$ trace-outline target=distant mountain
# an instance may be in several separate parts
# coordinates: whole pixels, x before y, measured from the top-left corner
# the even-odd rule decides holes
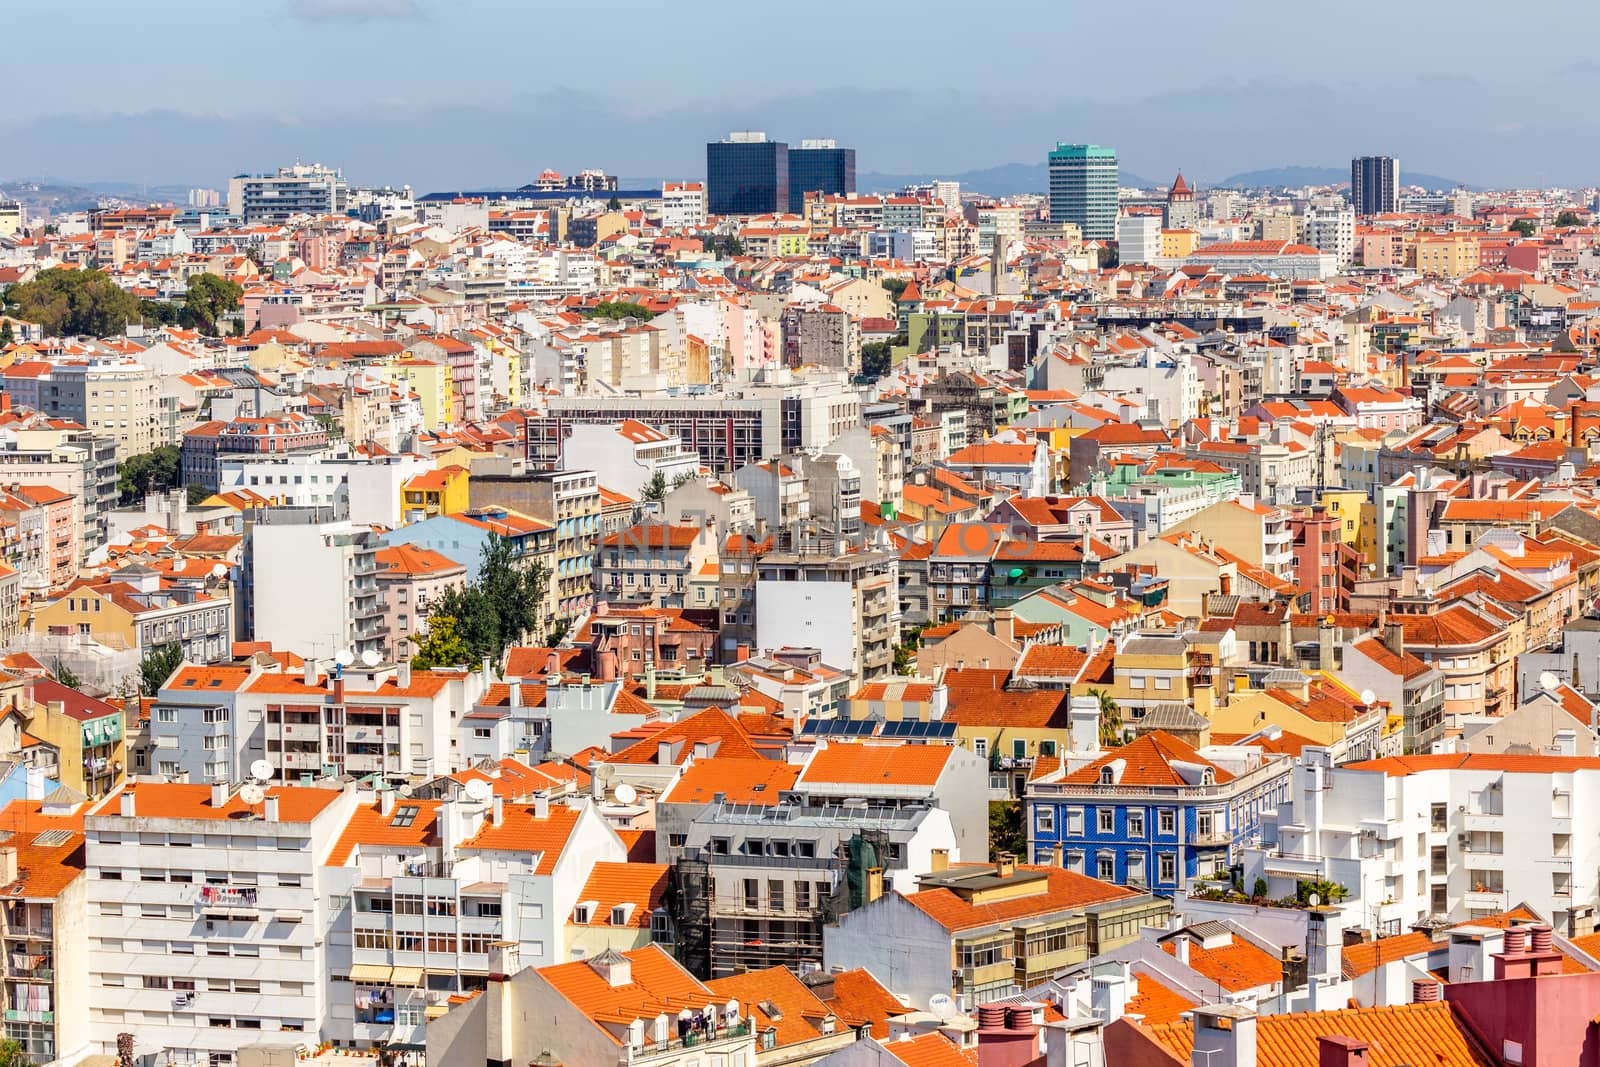
[[[1348,185],[1350,176],[1349,167],[1287,166],[1243,172],[1214,183],[1212,187],[1238,189],[1292,187],[1316,185]],[[1402,169],[1400,177],[1403,185],[1418,185],[1430,190],[1447,191],[1457,188],[1475,189],[1476,187],[1450,178]]]
[[[964,172],[893,174],[864,172],[857,175],[857,189],[864,193],[892,192],[908,185],[942,180],[959,181],[963,191],[998,196],[1007,196],[1030,193],[1043,194],[1048,190],[1048,168],[1046,162],[1032,163],[1014,163]],[[1123,170],[1119,175],[1119,183],[1124,186],[1166,188],[1169,182],[1156,183]]]

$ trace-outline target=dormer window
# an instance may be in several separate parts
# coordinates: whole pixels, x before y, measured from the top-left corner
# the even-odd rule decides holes
[[[1201,784],[1206,786],[1215,785],[1215,774],[1213,769],[1209,768],[1202,769]]]
[[[1115,785],[1113,769],[1108,766],[1101,768],[1099,774],[1099,783],[1103,785]]]

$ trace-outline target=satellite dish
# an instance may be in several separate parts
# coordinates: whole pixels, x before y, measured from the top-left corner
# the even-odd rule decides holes
[[[1308,902],[1310,906],[1314,908],[1320,906],[1321,900],[1320,895],[1314,892],[1308,895]]]
[[[227,575],[228,569],[226,565],[219,563],[214,565],[210,572],[213,577],[221,578]]]
[[[1553,672],[1547,671],[1539,673],[1538,682],[1542,690],[1553,694],[1559,690],[1561,683],[1560,677]]]
[[[251,763],[249,770],[252,777],[263,782],[270,779],[275,775],[275,768],[270,762],[264,759],[257,759]]]
[[[489,782],[482,779],[474,779],[466,782],[465,791],[468,798],[475,802],[487,802],[493,797],[493,789]]]
[[[1374,691],[1369,688],[1362,691],[1360,695],[1360,699],[1363,705],[1370,706],[1376,702],[1376,695]]]
[[[335,662],[342,667],[350,666],[354,661],[354,654],[347,648],[339,650],[335,656]]]
[[[617,786],[614,792],[615,799],[619,804],[628,805],[634,803],[637,799],[637,793],[634,787],[627,783],[622,783]]]
[[[615,775],[615,767],[609,764],[601,764],[597,765],[592,773],[602,781],[610,781]]]
[[[238,795],[242,802],[249,806],[253,807],[261,803],[265,797],[265,793],[261,786],[255,783],[248,783],[240,787]]]
[[[381,662],[382,658],[380,654],[375,650],[370,649],[360,655],[361,661],[365,666],[370,668],[378,666]]]
[[[948,995],[940,993],[930,997],[928,1003],[930,1012],[936,1015],[943,1020],[948,1020],[956,1014],[956,1006],[952,998]]]
[[[411,797],[414,793],[413,787],[408,783],[398,787],[397,791],[401,797]]]

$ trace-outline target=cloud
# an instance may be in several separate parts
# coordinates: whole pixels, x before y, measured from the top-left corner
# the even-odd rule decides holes
[[[289,11],[294,17],[308,21],[325,22],[362,22],[386,20],[405,20],[421,18],[422,12],[415,0],[292,0]]]

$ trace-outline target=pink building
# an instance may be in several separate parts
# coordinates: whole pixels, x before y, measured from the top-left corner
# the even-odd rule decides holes
[[[434,598],[447,589],[466,585],[466,568],[436,551],[412,545],[395,545],[380,550],[375,554],[380,567],[377,577],[388,630],[388,655],[396,661],[408,659],[414,649],[412,638],[426,634],[428,612]]]

